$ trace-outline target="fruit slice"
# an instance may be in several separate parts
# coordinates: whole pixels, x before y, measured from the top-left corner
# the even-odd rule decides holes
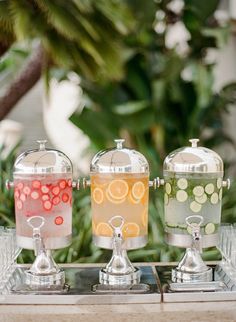
[[[185,202],[188,198],[188,196],[187,192],[183,190],[179,190],[178,192],[177,190],[176,197],[177,201],[181,202]]]
[[[164,195],[164,201],[165,205],[168,205],[169,201],[169,198],[166,192]]]
[[[72,187],[72,180],[70,179],[67,181],[68,187]]]
[[[52,198],[52,201],[53,205],[58,205],[60,202],[60,197],[58,196],[56,196]]]
[[[135,182],[133,186],[131,192],[132,190],[132,194],[135,199],[142,199],[143,195],[144,197],[145,191],[145,186],[143,182],[139,181],[137,182]]]
[[[222,187],[219,192],[219,199],[221,202],[222,198],[222,192],[223,194]]]
[[[14,195],[15,199],[18,199],[20,195],[19,191],[17,190],[15,190]]]
[[[51,210],[52,206],[52,203],[48,200],[44,202],[43,205],[44,209],[47,211]]]
[[[45,185],[44,184],[41,188],[41,190],[43,194],[47,194],[49,192],[49,188]]]
[[[16,188],[20,190],[23,189],[24,185],[22,182],[21,182],[19,182],[16,187],[18,187]]]
[[[108,192],[112,198],[116,200],[120,200],[126,197],[128,193],[129,189],[127,182],[124,180],[116,179],[118,180],[113,180],[109,185],[107,189]]]
[[[32,187],[35,189],[39,189],[41,186],[41,182],[38,180],[34,180],[32,183]]]
[[[192,201],[190,204],[190,208],[193,212],[197,213],[198,211],[199,213],[202,207],[202,205],[195,201]]]
[[[212,204],[217,204],[219,200],[218,194],[216,192],[212,194],[210,200]]]
[[[165,224],[170,228],[177,228],[177,227],[176,223],[172,223],[168,222]]]
[[[67,203],[69,200],[69,195],[67,193],[63,193],[61,199],[62,197],[62,201],[65,203]]]
[[[217,181],[217,187],[219,190],[222,186],[222,178],[218,178]]]
[[[101,204],[103,202],[104,198],[104,194],[102,190],[103,189],[97,188],[95,188],[92,194],[93,199],[97,204]]]
[[[206,185],[205,188],[205,192],[208,194],[212,194],[214,191],[214,185],[211,183],[210,183]]]
[[[26,195],[23,193],[21,193],[20,198],[21,201],[24,202],[25,202],[26,198]]]
[[[136,204],[140,203],[141,199],[137,199],[133,197],[131,191],[129,194],[129,200],[132,204]],[[126,198],[122,199],[125,200],[125,199]]]
[[[39,193],[36,191],[32,191],[30,196],[31,196],[32,199],[37,200],[39,197]]]
[[[100,236],[104,236],[111,237],[113,236],[113,231],[109,224],[102,222],[101,222],[97,225],[96,230],[96,235]]]
[[[201,204],[204,204],[207,200],[207,195],[204,193],[203,195],[199,197],[197,196],[195,196],[195,201]]]
[[[120,199],[121,200],[116,200],[114,199],[110,196],[108,191],[106,191],[106,197],[108,200],[109,201],[114,204],[120,204],[124,202],[125,202],[126,198]],[[140,201],[139,199],[138,203]]]
[[[26,186],[23,188],[23,190],[24,194],[28,196],[29,194],[30,196],[31,191],[30,187]]]
[[[141,217],[142,225],[146,228],[148,224],[148,210],[146,207],[143,212]]]
[[[44,201],[49,200],[50,199],[49,194],[43,194],[41,198],[43,202]]]
[[[198,196],[202,196],[204,192],[204,188],[203,187],[199,185],[200,186],[195,186],[193,189],[193,193],[194,195],[200,197]]]
[[[170,183],[167,182],[165,185],[165,190],[168,195],[170,194],[172,189]]]
[[[16,205],[16,207],[20,210],[23,208],[23,204],[21,200],[17,200]]]
[[[61,189],[57,186],[53,186],[52,189],[52,194],[56,196],[57,195],[59,194],[60,190]]]
[[[139,225],[133,222],[124,224],[123,228],[122,229],[123,236],[124,238],[131,237],[137,237],[139,235],[140,229]]]
[[[193,228],[192,227],[188,225],[187,227],[187,231],[191,236],[192,234],[192,230]],[[190,224],[194,227],[198,227],[198,224],[196,223],[192,223]]]
[[[56,225],[60,225],[63,224],[64,221],[62,217],[61,216],[57,216],[54,221]]]
[[[188,183],[186,179],[185,178],[181,178],[177,181],[177,185],[179,188],[184,190],[185,189],[188,187]]]
[[[62,179],[64,180],[60,180],[59,183],[60,190],[61,188],[62,190],[66,188],[67,182],[66,184],[66,180]]]
[[[215,231],[215,224],[211,223],[208,223],[205,227],[205,232],[208,236],[208,234],[213,234]]]

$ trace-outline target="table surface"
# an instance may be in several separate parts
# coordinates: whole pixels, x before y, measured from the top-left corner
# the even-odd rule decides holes
[[[86,305],[26,305],[0,305],[0,322],[8,322],[13,321],[22,322],[41,321],[50,322],[55,321],[59,322],[74,321],[78,322],[83,321],[89,322],[94,321],[108,322],[125,321],[129,322],[136,321],[177,321],[181,322],[190,321],[199,321],[203,322],[212,321],[236,321],[236,301],[228,301],[224,302],[172,303],[148,304],[138,304]],[[170,263],[145,263],[145,265],[155,264],[156,266],[170,265]],[[64,265],[62,266],[84,267],[89,265],[77,264],[79,265]],[[91,264],[90,266],[101,266],[101,264]]]

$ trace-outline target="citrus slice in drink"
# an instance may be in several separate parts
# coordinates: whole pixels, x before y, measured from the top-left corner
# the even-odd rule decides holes
[[[217,181],[217,187],[219,190],[222,186],[222,178],[218,178]]]
[[[16,207],[20,210],[23,208],[23,204],[21,200],[17,200],[16,205]]]
[[[140,229],[139,225],[133,222],[131,222],[124,224],[124,225],[122,229],[123,236],[124,238],[131,237],[137,237],[139,235]]]
[[[214,185],[211,183],[210,183],[206,185],[205,188],[205,192],[208,194],[212,194],[214,191]]]
[[[19,191],[17,190],[15,190],[14,195],[15,199],[18,199],[20,195]]]
[[[24,185],[22,182],[21,182],[19,182],[16,187],[18,187],[16,188],[20,190],[23,189]]]
[[[41,197],[42,201],[45,201],[50,199],[50,198],[49,194],[43,194]]]
[[[53,205],[58,205],[60,202],[60,197],[58,196],[56,196],[52,198],[52,201]]]
[[[179,180],[178,178],[177,185],[178,187],[183,190],[187,188],[188,187],[188,183],[186,179],[184,178],[180,178]]]
[[[113,235],[113,231],[109,224],[107,223],[101,222],[97,225],[96,230],[96,234],[97,236],[101,236],[112,237]]]
[[[104,195],[103,190],[99,188],[95,188],[93,191],[92,195],[93,199],[96,202],[94,203],[100,204],[102,203],[104,199]]]
[[[59,186],[61,190],[62,188],[62,190],[66,188],[67,183],[66,180],[63,179],[59,181]]]
[[[20,196],[20,200],[23,202],[25,202],[26,198],[26,195],[23,193],[21,193]]]
[[[58,195],[60,191],[60,190],[59,186],[53,186],[52,189],[52,194],[54,195]]]
[[[63,224],[64,220],[63,221],[63,217],[59,216],[57,216],[54,221],[55,224],[58,225],[59,225]]]
[[[47,194],[49,192],[49,188],[45,185],[42,185],[41,188],[41,190],[43,194]]]
[[[217,204],[219,200],[218,194],[216,192],[212,194],[210,200],[212,204]]]
[[[165,190],[168,195],[170,194],[172,189],[170,183],[167,182],[165,185]]]
[[[136,204],[140,203],[141,199],[137,199],[133,197],[132,192],[130,192],[129,195],[129,200],[132,204]]]
[[[23,190],[24,194],[28,196],[28,194],[29,196],[31,191],[30,187],[26,186],[23,188]]]
[[[67,193],[63,193],[61,198],[64,203],[67,203],[69,200],[69,195]]]
[[[109,193],[107,189],[106,194],[106,196],[107,200],[114,204],[120,204],[124,202],[125,202],[126,198],[126,197],[122,199],[118,200],[112,198]]]
[[[177,201],[181,202],[185,202],[188,198],[188,196],[187,192],[183,190],[179,190],[178,192],[177,190],[176,197]]]
[[[31,196],[32,199],[37,200],[39,197],[39,193],[36,191],[32,191],[30,196]]]
[[[72,180],[70,179],[67,181],[68,187],[72,187]]]
[[[132,190],[132,194],[135,199],[142,199],[143,195],[144,197],[145,191],[145,186],[143,182],[141,181],[137,181],[139,182],[135,182],[133,186],[131,192]]]
[[[41,182],[38,180],[34,180],[32,183],[32,187],[35,189],[39,189],[41,186]]]
[[[204,191],[204,188],[203,187],[199,185],[200,186],[196,186],[193,188],[193,192],[194,196],[196,196],[201,197],[199,196],[203,195]]]
[[[204,193],[203,195],[198,197],[198,196],[195,197],[195,201],[201,204],[204,204],[207,200],[207,195]]]
[[[208,223],[205,227],[205,232],[208,236],[208,234],[213,234],[215,231],[215,224],[211,223]]]
[[[46,211],[50,211],[52,207],[52,203],[48,200],[43,202],[43,206]]]
[[[146,228],[148,224],[148,210],[146,207],[143,212],[141,217],[142,225]]]
[[[200,211],[202,207],[202,205],[195,201],[192,201],[190,204],[190,209],[195,213],[201,212]]]
[[[125,180],[117,179],[118,180],[113,180],[108,186],[107,190],[109,194],[112,198],[116,200],[120,200],[126,197],[128,193],[129,189],[127,182]]]

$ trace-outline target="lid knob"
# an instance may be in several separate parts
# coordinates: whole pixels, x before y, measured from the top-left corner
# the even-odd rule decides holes
[[[200,140],[198,139],[189,139],[189,141],[192,145],[192,147],[197,147],[197,145]]]
[[[40,151],[45,150],[45,146],[47,142],[47,140],[37,140],[37,143],[39,143],[39,149]]]
[[[126,141],[123,139],[115,139],[114,142],[116,142],[117,146],[117,149],[122,149],[123,147],[123,143]]]

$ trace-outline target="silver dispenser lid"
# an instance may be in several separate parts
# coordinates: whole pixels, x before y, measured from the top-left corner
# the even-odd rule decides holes
[[[45,140],[38,140],[39,148],[33,150],[29,150],[19,155],[14,164],[14,174],[35,174],[68,173],[72,173],[72,164],[70,160],[63,152],[53,149],[46,149],[45,145],[47,141]]]
[[[220,156],[214,151],[207,148],[198,146],[199,139],[190,139],[191,145],[186,147],[180,148],[172,152],[165,158],[163,168],[164,174],[165,172],[186,173],[223,173],[223,162]]]
[[[142,154],[137,151],[133,149],[123,147],[124,139],[113,140],[117,143],[116,147],[98,152],[93,158],[91,162],[90,169],[90,173],[149,173],[149,167],[148,163],[146,159]]]

